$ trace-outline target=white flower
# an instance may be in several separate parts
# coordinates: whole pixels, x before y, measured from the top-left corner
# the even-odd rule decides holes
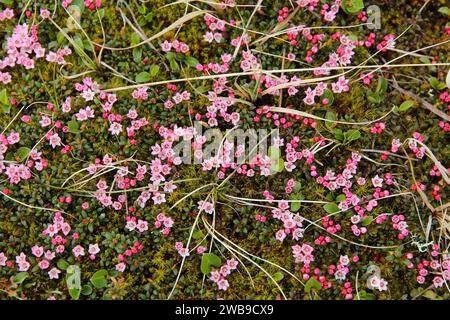
[[[114,135],[119,135],[122,131],[122,126],[121,124],[117,122],[113,122],[110,126],[108,130],[109,131]]]
[[[61,139],[57,133],[56,133],[52,135],[51,135],[49,139],[49,142],[53,149],[54,148],[57,146],[60,146],[61,144]]]

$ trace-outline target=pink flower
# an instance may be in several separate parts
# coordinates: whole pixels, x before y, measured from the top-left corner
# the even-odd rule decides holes
[[[121,263],[116,264],[115,269],[119,272],[124,272],[125,268],[126,268],[126,264],[123,262],[119,262]]]
[[[3,252],[0,252],[0,266],[4,266],[6,265],[7,257]]]
[[[119,135],[122,131],[122,125],[120,123],[116,122],[112,122],[108,130],[109,131],[114,135]]]
[[[88,253],[92,255],[95,255],[100,252],[100,250],[98,244],[89,244],[89,246]]]
[[[204,254],[202,253],[206,252],[207,248],[203,246],[198,246],[196,250],[198,254]]]
[[[31,248],[33,255],[37,257],[41,257],[43,253],[43,248],[42,246],[40,247],[36,245]]]
[[[47,269],[49,266],[50,265],[48,260],[41,260],[38,264],[40,269],[43,270]]]
[[[77,247],[74,247],[72,251],[75,257],[84,256],[85,254],[84,248],[79,245],[75,246]]]
[[[222,279],[218,281],[217,280],[217,284],[220,291],[221,290],[226,291],[228,289],[229,285],[228,281],[226,279]]]
[[[60,270],[56,268],[52,268],[48,273],[50,279],[59,279],[59,275],[61,272]]]

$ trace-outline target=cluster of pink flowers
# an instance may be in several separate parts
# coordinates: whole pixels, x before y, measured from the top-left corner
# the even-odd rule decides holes
[[[159,228],[163,227],[162,234],[165,236],[169,235],[170,231],[173,226],[174,222],[173,221],[170,217],[168,217],[163,213],[159,213],[156,218],[154,224],[155,228],[159,229]]]
[[[27,256],[22,252],[21,251],[20,255],[15,257],[16,264],[18,265],[18,271],[22,272],[26,272],[30,267],[31,266],[30,264],[27,260]]]
[[[335,0],[334,4],[331,5],[331,6],[328,4],[324,4],[322,5],[321,14],[326,22],[331,22],[335,20],[336,18],[336,16],[339,11],[342,0]]]
[[[215,41],[218,43],[222,40],[223,36],[222,32],[225,32],[226,30],[225,22],[223,20],[217,19],[208,14],[204,15],[204,20],[206,24],[210,31],[207,31],[203,38],[206,42],[211,43]]]
[[[22,180],[27,180],[31,178],[31,171],[30,169],[34,168],[39,171],[42,171],[48,165],[46,160],[41,157],[41,153],[36,150],[32,150],[29,155],[30,159],[28,161],[26,165],[20,164],[11,163],[6,166],[3,160],[9,145],[12,145],[19,142],[20,138],[18,133],[13,132],[7,137],[1,134],[0,139],[0,173],[4,172],[8,176],[9,184],[18,184]]]
[[[288,39],[291,45],[296,47],[299,43],[297,39],[300,35],[304,37],[307,41],[314,45],[315,44],[319,43],[321,41],[325,38],[325,34],[315,34],[315,35],[311,33],[311,29],[306,27],[303,25],[299,25],[288,29],[287,32]],[[313,60],[307,59],[308,61],[312,61]]]
[[[175,248],[178,252],[179,255],[184,258],[188,257],[190,255],[189,250],[187,247],[185,248],[182,242],[176,242],[175,244]]]
[[[369,289],[376,289],[381,292],[387,290],[387,281],[386,281],[378,276],[379,275],[373,275],[368,279]]]
[[[13,33],[7,40],[6,50],[7,56],[2,60],[0,60],[0,70],[10,67],[13,68],[16,64],[24,66],[27,70],[35,68],[35,61],[30,57],[33,52],[36,58],[42,58],[45,54],[45,50],[39,42],[38,35],[37,26],[33,25],[31,28],[31,35],[29,35],[30,30],[27,24],[22,25],[18,25],[13,29]],[[10,76],[6,73],[2,73],[0,80],[5,84],[10,82]]]
[[[67,63],[64,58],[64,57],[72,54],[72,52],[70,48],[66,47],[62,49],[58,49],[55,53],[54,51],[49,51],[49,52],[46,56],[46,61],[50,62],[54,62],[60,65],[63,65]]]
[[[408,146],[410,149],[414,154],[417,159],[421,159],[424,157],[426,150],[426,148],[422,146],[423,147],[419,147],[417,141],[422,142],[426,139],[419,133],[418,132],[414,132],[412,136],[413,138],[408,141]]]
[[[385,123],[379,122],[377,123],[375,123],[373,127],[370,128],[370,132],[374,134],[382,134],[386,127]]]
[[[1,22],[5,20],[9,20],[13,18],[14,16],[14,11],[12,9],[8,8],[7,8],[2,11],[0,11],[0,22]]]
[[[383,41],[377,45],[377,50],[384,52],[387,52],[388,49],[391,49],[395,47],[395,35],[386,35],[383,39]]]
[[[369,73],[367,74],[361,73],[359,76],[359,77],[363,82],[364,85],[368,86],[372,83],[371,82],[375,75],[373,73]]]
[[[340,174],[336,175],[334,171],[328,170],[324,176],[316,176],[316,182],[321,185],[322,185],[330,190],[337,190],[343,188],[350,189],[353,184],[350,180],[353,178],[354,174],[356,174],[358,165],[362,157],[356,152],[352,152],[352,158],[348,159],[344,170]],[[356,199],[354,199],[357,204]]]
[[[95,81],[93,81],[91,77],[87,77],[82,80],[82,83],[75,83],[74,87],[76,91],[81,92],[80,96],[87,102],[95,100],[94,99],[96,94],[100,93],[100,88],[99,84]]]
[[[366,47],[370,47],[374,45],[375,43],[376,34],[374,33],[370,33],[370,35],[369,35],[364,43],[364,44]]]
[[[334,275],[337,281],[338,280],[345,280],[347,275],[349,271],[348,265],[350,264],[350,260],[347,255],[343,256],[341,255],[339,259],[339,263],[337,264],[337,268],[338,269],[334,270]]]
[[[54,246],[54,251],[50,250],[45,250],[44,247],[37,244],[31,247],[31,252],[35,259],[40,270],[46,270],[50,268],[50,264],[57,254],[65,253],[65,247],[67,240],[61,235],[57,235],[60,231],[65,237],[70,233],[71,229],[70,225],[65,221],[60,212],[56,212],[53,218],[53,224],[49,224],[47,228],[41,234],[51,237],[51,245]],[[31,266],[30,262],[27,260],[27,256],[22,251],[15,259],[18,266],[18,271],[24,272],[28,270]],[[95,255],[100,252],[98,244],[89,245],[90,259],[95,259]],[[84,248],[77,244],[72,251],[76,258],[85,255]],[[12,261],[8,261],[6,256],[2,253],[0,253],[0,266],[4,266],[13,267]],[[61,271],[54,267],[48,273],[49,279],[58,279]],[[78,239],[78,234],[73,233],[73,238],[74,240]]]
[[[251,37],[246,33],[245,32],[242,36],[240,35],[235,38],[231,40],[230,44],[235,47],[239,47],[237,46],[243,47],[249,44]],[[231,24],[233,24],[232,22]]]
[[[124,227],[130,231],[136,230],[141,233],[142,233],[148,230],[148,222],[144,220],[138,219],[135,217],[127,216],[126,219],[126,227]]]
[[[211,62],[203,65],[199,63],[195,68],[199,71],[203,71],[206,75],[207,73],[212,72],[216,74],[225,73],[229,70],[229,64],[232,58],[231,54],[224,53],[221,56],[222,65],[216,62]]]
[[[441,175],[440,171],[439,171],[437,166],[435,164],[429,172],[429,175],[432,177],[440,177]]]
[[[309,87],[307,88],[306,93],[305,91],[306,96],[303,100],[304,103],[308,105],[313,105],[315,102],[315,97],[320,97],[324,94],[326,89],[327,89],[327,84],[323,82],[319,82],[316,86],[314,90]],[[328,104],[328,101],[325,101],[325,103],[322,101],[323,104]]]
[[[189,46],[185,43],[181,41],[177,40],[175,40],[172,42],[170,42],[166,40],[160,45],[163,51],[165,52],[169,52],[173,49],[174,50],[178,53],[186,53],[190,50]]]
[[[99,9],[101,6],[101,0],[85,0],[84,2],[84,6],[90,10],[93,11],[95,9]]]
[[[298,6],[308,9],[310,11],[312,11],[318,6],[319,0],[297,0],[296,2]]]
[[[264,223],[265,221],[266,223],[267,217],[263,215],[258,213],[258,214],[255,215],[255,220],[259,221]]]
[[[243,71],[258,70],[262,67],[255,55],[252,54],[250,50],[248,50],[242,52],[242,59],[240,63],[240,66]]]
[[[441,189],[439,185],[435,185],[434,184],[432,193],[434,200],[439,201],[441,201],[441,195],[439,193],[440,189]]]
[[[62,0],[62,7],[65,8],[69,7],[73,0]]]
[[[319,236],[319,237],[315,239],[314,243],[317,245],[325,246],[327,243],[331,243],[332,242],[332,238],[329,236]]]
[[[312,252],[315,251],[313,247],[307,244],[304,244],[300,245],[296,245],[292,246],[293,257],[295,258],[295,263],[302,263],[306,266],[307,266],[311,265],[309,264],[314,261],[314,257]]]
[[[354,50],[359,43],[360,42],[350,39],[349,37],[338,32],[332,35],[332,40],[339,40],[339,46],[336,52],[330,54],[327,62],[325,62],[322,66],[315,69],[314,71],[314,75],[330,75],[331,70],[327,68],[335,68],[341,66],[345,66],[351,63],[352,59],[354,55]],[[341,87],[345,87],[345,82],[344,84],[340,77],[341,82],[337,89]],[[345,89],[340,92],[345,92]]]
[[[202,211],[208,214],[213,214],[214,210],[214,206],[213,203],[206,201],[201,201],[203,200],[199,201],[198,202],[198,210]]]
[[[405,216],[403,215],[393,215],[391,218],[392,225],[394,229],[399,231],[398,238],[401,240],[405,238],[409,235],[408,225],[405,220]]]
[[[286,116],[281,116],[278,114],[274,114],[269,111],[270,109],[268,105],[256,109],[256,115],[253,119],[254,122],[259,122],[263,119],[268,119],[268,121],[273,120],[274,125],[278,127],[282,127],[285,129],[292,127],[294,124],[293,120],[301,120],[303,116],[292,114],[286,114]],[[298,124],[305,125],[314,128],[317,126],[317,122],[312,119],[304,118],[303,117],[303,121]],[[292,121],[289,120],[292,119]]]
[[[435,243],[432,246],[431,256],[434,258],[430,260],[423,259],[422,262],[417,265],[418,274],[415,280],[420,284],[424,284],[428,275],[434,274],[433,280],[433,287],[438,288],[443,287],[445,282],[450,280],[450,255],[447,253],[443,253],[440,260],[436,259],[439,255],[439,245]],[[426,269],[431,268],[431,272]]]
[[[235,4],[235,1],[233,0],[223,0],[218,3],[218,4],[222,10],[224,10],[228,8],[234,8]]]
[[[237,112],[228,112],[228,108],[234,105],[236,101],[233,101],[234,95],[231,90],[228,94],[228,98],[217,96],[220,94],[227,91],[229,89],[226,78],[220,78],[214,82],[214,91],[208,91],[208,99],[212,104],[206,107],[207,111],[204,116],[208,119],[208,124],[211,128],[218,125],[218,117],[222,118],[227,123],[231,122],[233,125],[237,125],[240,119],[240,114]],[[202,119],[202,115],[198,112],[195,116],[195,118],[198,122]]]
[[[289,211],[290,207],[288,201],[281,200],[278,204],[278,208],[272,209],[273,218],[280,220],[283,224],[283,228],[276,232],[275,236],[276,240],[281,242],[285,239],[288,234],[291,234],[294,240],[298,240],[303,237],[303,231],[304,233],[303,224],[303,218],[298,214],[294,214]]]
[[[115,269],[120,272],[124,272],[126,268],[126,257],[130,257],[137,254],[143,250],[144,246],[138,241],[137,240],[132,248],[130,248],[126,249],[123,253],[118,254],[117,258],[119,262],[120,263],[116,264]]]
[[[172,99],[175,103],[177,105],[183,102],[184,101],[189,101],[190,99],[190,93],[186,90],[182,92],[176,92],[172,98]],[[171,100],[167,100],[164,104],[164,107],[168,109],[171,109],[174,105],[174,104]]]
[[[288,19],[288,15],[289,9],[288,7],[283,7],[282,9],[278,10],[278,14],[277,21],[279,22],[283,22],[287,17]]]
[[[322,225],[329,233],[334,234],[341,230],[342,228],[340,224],[333,221],[330,217],[326,216],[322,218]],[[326,238],[325,241],[330,243],[331,239],[327,239],[330,241],[326,241]]]
[[[358,19],[363,22],[366,22],[368,20],[367,13],[366,11],[363,11],[358,14]]]
[[[344,287],[341,291],[342,296],[343,295],[346,300],[352,300],[353,298],[353,293],[352,295],[353,289],[351,288],[351,284],[350,282],[346,282],[344,283]]]
[[[215,270],[211,271],[211,274],[209,278],[211,280],[215,283],[217,284],[219,290],[221,290],[225,291],[229,288],[229,283],[226,279],[226,278],[233,270],[237,269],[238,264],[238,260],[237,262],[233,257],[233,259],[227,260],[226,264],[222,265],[219,270]]]
[[[132,92],[132,95],[133,99],[140,100],[140,101],[147,100],[148,98],[148,94],[147,92],[148,88],[147,86],[143,86],[136,89]]]
[[[343,76],[340,76],[337,82],[331,84],[333,93],[338,93],[347,92],[349,91],[349,87],[348,85],[349,81]]]

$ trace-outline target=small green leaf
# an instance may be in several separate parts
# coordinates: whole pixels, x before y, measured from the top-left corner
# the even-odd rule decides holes
[[[140,43],[141,39],[140,35],[137,33],[135,32],[131,34],[131,45],[135,45],[139,43]]]
[[[216,255],[212,253],[206,253],[202,255],[201,268],[201,272],[206,275],[208,275],[209,274],[211,270],[211,266],[220,267],[221,263],[221,259]]]
[[[10,111],[11,106],[6,89],[2,89],[4,90],[0,91],[0,105],[2,105],[2,108],[5,113],[9,113]]]
[[[160,70],[160,67],[157,65],[152,65],[150,68],[150,77],[152,78],[156,77]]]
[[[27,147],[22,147],[18,149],[15,154],[19,159],[19,162],[21,162],[25,160],[28,156],[31,151],[31,149]]]
[[[81,291],[81,289],[77,289],[73,288],[68,290],[70,295],[73,298],[71,299],[77,300],[79,299]]]
[[[365,227],[366,226],[370,225],[371,223],[374,219],[372,217],[368,216],[365,218],[364,218],[361,224],[361,225]]]
[[[18,285],[19,284],[21,284],[25,279],[29,277],[29,276],[28,272],[21,272],[17,274],[13,277],[13,282]]]
[[[91,279],[102,278],[106,277],[108,274],[107,270],[102,269],[97,271],[96,271],[91,278]]]
[[[345,135],[345,139],[347,143],[358,139],[362,136],[361,135],[360,131],[352,129],[350,129],[343,135]]]
[[[57,267],[62,270],[67,270],[67,269],[69,265],[66,261],[61,259],[61,261],[60,259],[57,263]]]
[[[346,200],[346,195],[344,194],[342,194],[336,197],[336,202],[341,202]]]
[[[133,48],[132,52],[133,56],[133,60],[138,64],[141,63],[142,59],[142,48]]]
[[[91,277],[90,281],[94,286],[95,287],[99,289],[104,288],[108,285],[107,279],[103,278],[98,278],[92,279]]]
[[[91,294],[92,292],[92,287],[89,285],[83,285],[81,290],[81,294],[86,295],[86,296]]]
[[[326,204],[322,207],[324,208],[326,212],[331,213],[329,214],[335,213],[340,211],[339,207],[334,203],[329,203],[327,204]]]
[[[364,8],[364,4],[362,0],[343,0],[341,4],[342,7],[345,12],[349,14],[357,14],[361,12]]]
[[[411,108],[414,104],[414,102],[410,100],[408,100],[404,102],[398,107],[397,111],[399,112],[403,112],[406,111]]]
[[[271,146],[270,148],[269,146],[268,154],[271,159],[276,160],[281,157],[281,152],[279,147]]]
[[[327,111],[329,112],[326,112],[325,118],[330,121],[326,121],[325,124],[328,129],[332,129],[335,125],[334,121],[338,120],[337,119],[337,114],[331,111]]]
[[[441,14],[448,15],[449,17],[450,13],[450,9],[447,7],[440,7],[438,10],[438,12],[443,13]]]
[[[305,287],[305,291],[308,293],[310,293],[311,289],[314,288],[318,290],[320,290],[322,287],[320,282],[313,278],[311,278],[306,282]]]
[[[135,81],[139,83],[143,83],[148,82],[151,78],[151,77],[150,73],[146,72],[141,72],[135,77]]]
[[[447,86],[444,83],[440,82],[437,78],[433,77],[430,77],[429,80],[430,85],[435,89],[438,90],[442,90]]]
[[[194,233],[193,233],[192,237],[194,240],[198,240],[202,238],[203,236],[204,238],[203,232],[200,230],[198,231]]]
[[[333,131],[335,135],[335,138],[340,141],[344,141],[344,135],[341,129],[334,129]]]
[[[281,281],[284,277],[284,274],[281,272],[277,272],[273,275],[273,279],[277,282]]]
[[[377,104],[381,103],[383,99],[382,98],[378,93],[374,93],[370,91],[368,91],[367,96],[369,102]]]
[[[72,120],[68,122],[68,124],[69,132],[73,133],[77,133],[80,132],[79,129],[79,124],[77,120],[73,119]]]
[[[437,296],[435,292],[430,290],[427,290],[424,294],[423,292],[423,297],[424,297],[431,300],[436,300],[436,296]]]
[[[384,77],[380,77],[379,80],[376,91],[380,95],[384,95],[382,94],[386,93],[388,87],[388,83],[386,79]]]
[[[196,58],[189,56],[190,57],[186,57],[184,61],[187,65],[191,67],[195,67],[199,64],[200,64],[198,60]]]
[[[4,90],[0,91],[0,103],[4,105],[9,104],[9,101],[6,89],[2,89]]]

